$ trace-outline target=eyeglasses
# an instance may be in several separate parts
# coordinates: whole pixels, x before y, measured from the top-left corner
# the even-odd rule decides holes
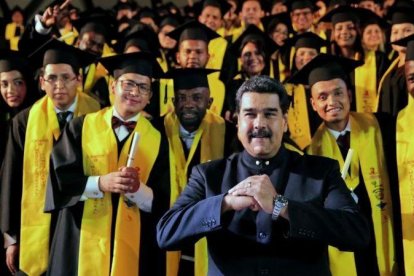
[[[72,76],[68,74],[63,74],[61,75],[49,75],[44,77],[44,80],[52,85],[56,85],[59,80],[62,81],[63,84],[66,85],[72,81],[76,79],[76,76]]]
[[[137,91],[140,95],[145,96],[149,96],[151,92],[151,90],[150,85],[149,85],[145,83],[138,83],[131,80],[119,80],[121,87],[121,88],[123,91],[128,93],[135,92]]]

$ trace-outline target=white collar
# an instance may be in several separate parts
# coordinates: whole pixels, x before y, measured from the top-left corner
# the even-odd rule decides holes
[[[137,122],[140,116],[140,112],[136,114],[136,115],[132,117],[127,120],[124,120],[121,116],[117,111],[115,107],[113,109],[113,116],[117,117],[119,119],[124,122],[126,121],[131,122],[129,121],[133,121]]]
[[[328,128],[329,132],[334,136],[335,140],[341,135],[344,135],[347,131],[351,132],[351,129],[350,120],[348,120],[347,124],[344,130],[340,131],[335,130]]]
[[[77,104],[78,100],[78,96],[76,96],[74,101],[73,102],[69,107],[68,109],[64,110],[62,110],[55,106],[54,108],[56,113],[57,114],[62,112],[69,111],[73,113],[74,114]]]

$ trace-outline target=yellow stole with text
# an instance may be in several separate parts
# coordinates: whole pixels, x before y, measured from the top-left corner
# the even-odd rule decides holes
[[[306,96],[305,87],[302,85],[297,85],[285,84],[286,92],[287,90],[288,95],[293,97],[291,104],[288,111],[288,125],[290,132],[290,136],[292,139],[302,150],[306,147],[311,143],[311,133],[310,129],[308,111],[307,102],[308,100]]]
[[[381,91],[383,83],[385,79],[394,69],[398,68],[398,65],[400,61],[400,56],[398,56],[391,64],[383,75],[380,81],[378,88],[377,96],[375,106],[375,112],[378,112],[380,96],[381,96]]]
[[[224,149],[225,124],[224,119],[208,110],[202,122],[196,133],[187,160],[185,156],[179,132],[180,123],[175,113],[170,113],[166,115],[164,123],[169,143],[170,161],[171,187],[170,203],[173,204],[184,189],[187,182],[187,174],[189,166],[198,146],[200,145],[200,164],[211,160],[218,159],[223,157]],[[196,243],[195,248],[195,276],[207,275],[208,267],[207,242],[205,237]],[[180,259],[181,255],[180,251],[167,252],[167,276],[176,276],[178,273]]]
[[[128,207],[121,196],[118,205],[116,219],[114,241],[111,237],[112,215],[112,206],[111,193],[105,193],[102,199],[89,199],[85,201],[80,233],[78,275],[138,275],[139,271],[140,233],[140,211],[136,205]],[[122,149],[118,159],[117,141],[111,125],[111,120],[113,112],[113,107],[109,107],[93,114],[87,115],[84,121],[82,132],[82,148],[84,173],[89,176],[102,175],[117,171],[119,167],[126,165],[129,150],[133,135],[129,136]],[[157,156],[161,139],[160,133],[154,128],[148,120],[140,116],[134,131],[140,134],[136,157],[132,166],[140,168],[140,180],[146,183]],[[111,243],[114,243],[112,261],[110,258]]]
[[[370,113],[374,112],[376,103],[377,94],[376,63],[376,58],[375,51],[365,51],[365,56],[364,65],[360,66],[355,69],[355,90],[356,112],[365,112]]]
[[[60,131],[57,117],[52,100],[48,96],[44,96],[32,106],[28,119],[25,139],[23,169],[23,180],[21,210],[20,262],[20,269],[29,275],[39,275],[45,272],[47,267],[49,251],[50,221],[50,215],[43,212],[45,204],[45,199],[47,179],[49,171],[49,159],[53,144],[60,136]],[[99,104],[92,98],[82,93],[78,93],[78,102],[74,117],[99,110]]]
[[[399,112],[397,119],[397,130],[396,134],[397,150],[397,159],[399,182],[399,190],[401,210],[404,258],[405,270],[406,275],[414,275],[414,194],[414,151],[413,140],[412,119],[414,112],[414,98],[409,94],[408,104],[404,109]]]
[[[392,205],[390,192],[388,172],[386,166],[385,156],[383,152],[382,137],[378,123],[374,115],[367,113],[360,113],[350,112],[350,118],[351,131],[350,146],[354,151],[350,167],[350,173],[344,178],[348,188],[352,191],[359,185],[359,171],[361,170],[371,205],[372,211],[372,217],[374,228],[374,234],[379,271],[381,275],[395,275],[396,273],[393,232],[392,213]],[[308,153],[332,158],[338,161],[341,167],[345,164],[336,141],[326,126],[322,124],[313,137]],[[356,270],[353,252],[340,251],[333,247],[329,247],[329,254],[331,271],[333,276],[342,275],[347,276],[356,275]]]

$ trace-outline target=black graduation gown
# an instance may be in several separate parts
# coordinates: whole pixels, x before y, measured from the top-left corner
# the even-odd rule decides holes
[[[378,110],[380,112],[385,112],[390,114],[396,117],[399,111],[403,109],[408,103],[408,93],[407,91],[404,67],[399,67],[396,69],[391,71],[385,78],[382,85],[379,96],[380,97],[379,101]]]
[[[47,275],[77,275],[80,234],[84,202],[79,200],[84,191],[88,177],[83,174],[82,149],[82,130],[84,117],[74,118],[67,126],[55,146],[51,156],[51,166],[47,190],[45,211],[56,213],[58,218],[54,237],[51,246],[49,264]],[[169,185],[170,176],[169,176],[168,147],[166,140],[162,139],[158,155],[149,177],[147,184],[153,190],[154,198],[151,213],[140,212],[141,218],[140,275],[165,275],[165,252],[158,249],[155,237],[155,228],[158,220],[169,207],[170,190]]]

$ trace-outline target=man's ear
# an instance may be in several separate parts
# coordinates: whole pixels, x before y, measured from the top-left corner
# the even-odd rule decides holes
[[[311,96],[310,99],[309,99],[312,106],[312,108],[316,113],[317,110],[316,108],[316,104],[313,98]]]

